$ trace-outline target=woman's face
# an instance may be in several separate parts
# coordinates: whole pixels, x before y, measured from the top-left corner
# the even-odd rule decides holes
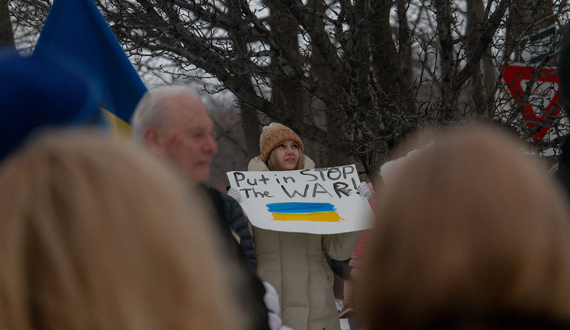
[[[283,141],[275,147],[276,156],[280,166],[283,170],[296,170],[299,159],[301,154],[300,152],[298,143],[293,141]]]

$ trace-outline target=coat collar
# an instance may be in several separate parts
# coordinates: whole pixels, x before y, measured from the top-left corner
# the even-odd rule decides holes
[[[261,156],[257,156],[252,159],[251,160],[248,165],[248,171],[270,171],[265,163],[261,161]],[[307,156],[306,155],[302,155],[304,158],[305,169],[311,169],[315,168],[315,165],[314,161]]]

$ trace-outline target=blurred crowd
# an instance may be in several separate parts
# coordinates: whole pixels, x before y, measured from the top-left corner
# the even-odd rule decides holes
[[[132,142],[112,138],[104,115],[100,87],[80,66],[58,56],[38,55],[23,57],[13,50],[0,51],[0,199],[0,329],[132,329],[341,330],[339,317],[348,318],[351,329],[570,329],[570,223],[569,198],[563,187],[570,187],[570,144],[565,141],[557,175],[549,176],[525,150],[524,142],[498,127],[478,124],[448,127],[435,134],[428,145],[383,165],[374,186],[363,181],[355,192],[375,210],[372,229],[328,235],[273,231],[253,226],[239,205],[244,198],[234,186],[224,193],[207,185],[212,159],[217,152],[212,122],[198,92],[186,86],[164,86],[150,90],[140,101],[131,119]],[[305,155],[302,139],[287,126],[275,122],[262,128],[259,156],[250,161],[247,171],[289,171],[315,168],[315,163]],[[570,46],[563,44],[560,73],[562,103],[566,106],[570,95]],[[345,279],[341,305],[336,306],[333,272]]]

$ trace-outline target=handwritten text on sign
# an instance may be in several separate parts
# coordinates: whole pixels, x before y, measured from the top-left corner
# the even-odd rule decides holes
[[[228,172],[227,174],[233,188],[237,189],[242,196],[241,206],[254,226],[270,230],[319,234],[330,234],[362,230],[369,227],[372,214],[370,207],[366,199],[360,196],[357,189],[360,182],[354,164],[345,166],[294,171],[250,172]]]

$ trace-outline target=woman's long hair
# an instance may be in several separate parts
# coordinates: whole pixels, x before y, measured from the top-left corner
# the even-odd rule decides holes
[[[285,170],[280,166],[277,156],[277,151],[276,153],[274,148],[270,154],[267,161],[267,165],[270,171],[283,171]],[[300,154],[296,169],[296,170],[300,170],[304,169],[304,156],[300,151]]]
[[[218,243],[197,196],[191,195],[159,161],[130,145],[125,145],[87,134],[68,134],[44,136],[3,162],[0,168],[0,299],[0,329],[102,329],[234,329],[242,324],[229,297],[227,285],[223,280],[222,261],[217,249]]]
[[[415,329],[473,322],[489,322],[512,319],[553,320],[568,320],[570,316],[570,218],[561,192],[521,150],[520,144],[493,130],[479,127],[460,133],[449,133],[436,140],[435,145],[414,155],[385,187],[377,204],[376,225],[369,237],[361,282],[357,283],[357,307],[366,329]]]

